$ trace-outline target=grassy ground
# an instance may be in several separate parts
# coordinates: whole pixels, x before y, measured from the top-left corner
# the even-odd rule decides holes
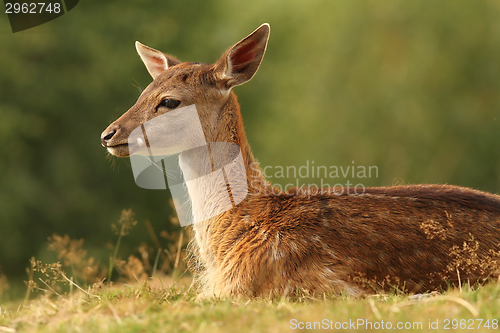
[[[188,239],[180,232],[172,236],[173,240],[169,247],[161,248],[159,244],[153,250],[142,244],[138,249],[139,256],[133,254],[125,261],[117,257],[120,241],[136,223],[131,210],[124,210],[116,226],[117,242],[108,265],[98,264],[93,258],[89,258],[83,246],[83,241],[54,235],[49,242],[49,249],[57,254],[58,262],[46,264],[33,258],[28,269],[27,293],[24,301],[5,303],[0,303],[0,332],[195,332],[286,332],[302,330],[313,331],[379,331],[383,330],[428,332],[453,331],[499,332],[500,310],[500,282],[492,282],[486,285],[471,288],[467,286],[440,294],[410,296],[399,293],[376,295],[360,299],[330,295],[312,296],[305,293],[300,297],[276,299],[210,299],[198,300],[190,279],[186,277],[172,279],[187,269],[180,258],[186,257],[185,248]],[[0,275],[0,295],[9,287],[6,278]],[[158,237],[151,233],[152,243],[158,243]],[[122,281],[122,283],[104,284],[100,281]]]
[[[406,331],[439,332],[452,330],[490,332],[500,331],[500,284],[493,283],[473,290],[466,288],[451,291],[438,295],[428,295],[418,299],[404,295],[378,295],[359,300],[339,296],[311,297],[305,296],[294,299],[220,299],[196,300],[196,294],[186,286],[167,287],[164,280],[163,286],[154,280],[143,284],[105,286],[84,291],[75,291],[71,294],[57,296],[50,292],[20,305],[10,304],[1,307],[0,332],[242,332],[285,332],[311,328],[311,331],[333,330],[338,331],[366,331],[388,329]]]

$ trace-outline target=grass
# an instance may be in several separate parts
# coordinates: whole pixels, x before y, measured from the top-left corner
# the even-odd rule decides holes
[[[360,299],[339,295],[309,295],[306,291],[299,296],[269,299],[224,298],[199,299],[190,277],[178,273],[187,269],[179,263],[179,258],[185,256],[186,241],[182,234],[159,235],[172,241],[168,248],[161,248],[157,237],[149,226],[155,248],[139,247],[140,257],[130,255],[127,261],[118,258],[118,249],[120,241],[136,223],[130,210],[124,210],[118,224],[114,226],[118,239],[108,265],[99,263],[88,257],[83,247],[83,240],[74,240],[56,235],[51,238],[49,248],[56,252],[61,262],[45,264],[33,258],[28,269],[27,291],[25,299],[0,305],[0,332],[224,332],[289,332],[303,329],[309,331],[367,331],[387,329],[406,331],[438,332],[459,331],[493,332],[499,331],[500,311],[500,282],[494,282],[484,285],[470,286],[466,283],[462,286],[445,292],[413,296],[397,292],[375,295]],[[8,286],[6,279],[0,286]]]
[[[0,332],[177,332],[283,332],[294,331],[294,327],[314,328],[316,321],[316,331],[338,327],[338,331],[357,329],[363,331],[390,326],[394,329],[400,322],[404,331],[429,331],[430,322],[437,328],[432,332],[449,331],[455,327],[459,330],[491,332],[499,331],[500,309],[500,284],[494,283],[473,289],[466,287],[461,290],[452,290],[440,295],[430,295],[417,299],[405,295],[387,294],[358,299],[339,296],[310,297],[306,295],[293,299],[215,299],[197,300],[195,292],[187,286],[189,282],[186,278],[179,286],[167,287],[158,280],[134,285],[126,284],[94,287],[86,291],[76,291],[71,294],[58,296],[48,293],[20,306],[13,304],[1,307]],[[445,329],[447,318],[449,329]]]

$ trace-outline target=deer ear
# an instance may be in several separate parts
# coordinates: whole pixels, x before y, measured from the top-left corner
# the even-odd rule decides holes
[[[173,57],[165,54],[159,51],[144,45],[137,41],[136,41],[135,45],[138,53],[145,65],[148,71],[154,79],[158,76],[164,71],[170,67],[180,63],[180,61]]]
[[[263,24],[248,36],[236,44],[224,54],[221,58],[215,65],[215,75],[222,83],[227,90],[235,86],[240,85],[251,79],[258,69],[264,55],[269,37],[270,29],[269,23]]]

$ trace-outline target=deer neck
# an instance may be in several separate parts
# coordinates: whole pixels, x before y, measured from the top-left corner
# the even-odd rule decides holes
[[[210,126],[203,126],[208,146],[182,152],[179,159],[179,164],[184,176],[192,207],[193,219],[195,223],[220,215],[216,213],[229,211],[234,205],[239,189],[248,190],[248,195],[261,192],[266,183],[263,173],[253,157],[250,147],[247,141],[238,102],[235,94],[231,91],[227,101],[218,112],[209,112],[210,115],[216,114],[216,118],[210,121]],[[232,147],[239,147],[239,151],[242,161],[242,167],[236,170],[230,171],[225,167],[221,170],[221,166],[228,163],[217,163],[214,156],[215,145],[221,143],[232,143]],[[228,195],[226,184],[231,184],[232,197]],[[202,123],[210,120],[203,119],[203,111],[200,116]]]

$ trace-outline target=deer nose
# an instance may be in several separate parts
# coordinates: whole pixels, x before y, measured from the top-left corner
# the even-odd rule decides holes
[[[117,132],[116,129],[111,129],[113,130],[106,131],[102,133],[101,138],[101,143],[103,147],[107,147],[108,145],[109,140],[113,139],[112,138],[116,133]]]

